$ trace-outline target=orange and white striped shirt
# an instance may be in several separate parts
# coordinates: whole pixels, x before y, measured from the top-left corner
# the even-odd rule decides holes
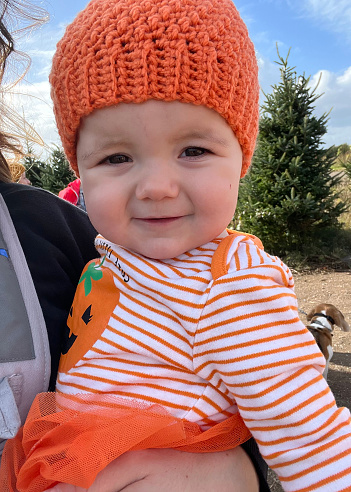
[[[76,320],[67,351],[61,362],[56,391],[67,394],[90,393],[110,393],[128,400],[159,404],[176,417],[197,423],[206,429],[238,412],[256,440],[263,456],[279,476],[286,491],[315,491],[322,492],[351,491],[351,436],[350,413],[346,408],[337,408],[332,394],[322,374],[325,362],[312,336],[299,319],[291,272],[279,259],[264,252],[257,240],[239,233],[229,234],[226,230],[222,235],[206,245],[169,260],[152,260],[113,244],[98,235],[95,246],[105,259],[101,266],[97,260],[90,265],[92,275],[85,274],[85,288],[98,290],[100,271],[109,271],[108,286],[93,305],[82,306],[80,300],[74,302],[71,316]],[[72,359],[70,346],[80,348]],[[79,332],[78,321],[84,326]]]

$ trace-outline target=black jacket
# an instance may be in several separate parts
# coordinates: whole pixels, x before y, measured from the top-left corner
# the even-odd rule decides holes
[[[0,183],[0,192],[6,203],[23,249],[33,280],[42,309],[47,328],[51,354],[51,367],[50,390],[54,390],[61,349],[66,330],[66,321],[80,275],[86,263],[93,258],[99,257],[94,245],[96,232],[90,222],[86,213],[49,192],[36,188],[13,183]]]

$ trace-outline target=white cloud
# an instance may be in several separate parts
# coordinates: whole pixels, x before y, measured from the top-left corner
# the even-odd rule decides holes
[[[256,53],[258,63],[259,71],[259,80],[261,89],[265,93],[270,93],[272,90],[272,85],[273,85],[279,82],[279,68],[277,64],[270,61],[269,59],[265,58],[258,53]],[[260,100],[261,104],[264,100],[264,96],[261,91]]]
[[[327,145],[347,143],[351,144],[351,65],[343,73],[339,74],[324,70],[317,72],[311,79],[311,87],[315,87],[321,75],[320,82],[316,92],[318,94],[322,94],[320,98],[316,101],[316,114],[319,115],[331,111],[328,124],[328,133],[325,139]]]
[[[351,4],[350,0],[299,0],[297,1],[287,0],[292,9],[296,10],[297,7],[301,13],[313,20],[324,28],[336,33],[349,43],[351,44]]]
[[[27,31],[19,35],[15,35],[15,46],[17,51],[24,54],[31,59],[31,66],[29,71],[26,75],[26,80],[30,82],[46,81],[51,68],[52,58],[55,52],[57,43],[61,38],[66,27],[62,24],[57,25],[49,23],[47,23],[34,30]],[[17,62],[20,55],[14,54],[14,62]]]
[[[351,65],[342,73],[335,73],[326,70],[322,70],[318,72],[311,77],[310,84],[311,88],[315,88],[321,74],[321,80],[316,90],[316,94],[322,94],[315,103],[315,114],[318,116],[330,112],[329,119],[327,126],[328,132],[324,138],[326,146],[337,145],[344,143],[351,143]],[[280,78],[279,67],[273,62],[258,55],[259,72],[260,84],[263,91],[269,93],[272,91],[271,86],[280,82]],[[264,96],[261,94],[261,104],[264,100]]]
[[[10,85],[21,76],[28,63],[28,56],[31,61],[29,70],[21,81],[9,90],[5,90],[5,101],[29,124],[33,127],[47,146],[54,144],[60,145],[60,142],[53,113],[48,76],[51,68],[52,58],[55,51],[57,41],[62,37],[64,26],[51,26],[47,24],[34,31],[30,32],[16,40],[16,47],[18,52],[11,56],[5,80]],[[45,159],[48,149],[34,146],[35,153]]]
[[[50,92],[49,81],[32,84],[22,82],[16,85],[10,92],[6,93],[5,99],[6,103],[16,111],[20,117],[23,117],[27,123],[33,127],[43,141],[46,147],[34,145],[34,150],[37,156],[45,159],[48,153],[48,148],[54,144],[60,144],[60,142],[53,113],[52,104],[50,96]]]

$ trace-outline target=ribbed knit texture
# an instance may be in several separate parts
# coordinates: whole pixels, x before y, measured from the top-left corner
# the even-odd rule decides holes
[[[229,123],[239,141],[243,152],[242,177],[249,167],[256,141],[258,126],[258,104],[259,94],[258,71],[254,48],[244,24],[231,0],[92,0],[68,27],[64,36],[58,44],[50,76],[56,121],[65,152],[74,170],[78,176],[76,153],[77,134],[81,119],[96,109],[124,102],[140,103],[150,99],[187,102],[206,106],[215,110]]]

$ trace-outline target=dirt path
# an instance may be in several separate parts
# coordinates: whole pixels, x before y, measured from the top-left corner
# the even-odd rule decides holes
[[[333,304],[343,313],[345,318],[351,326],[351,272],[332,272],[319,274],[295,276],[295,281],[296,285],[295,290],[298,300],[300,309],[306,312],[316,304],[320,302],[325,302]],[[334,354],[329,367],[328,382],[335,396],[337,402],[339,406],[346,406],[351,409],[351,332],[345,333],[337,328],[334,332],[333,341],[333,348]],[[306,318],[301,314],[301,319],[305,322]]]
[[[333,304],[343,313],[345,318],[351,326],[351,271],[346,272],[327,272],[311,274],[298,274],[294,273],[295,283],[295,291],[297,296],[300,309],[306,313],[316,305],[322,302]],[[333,358],[329,366],[328,378],[328,382],[335,396],[338,406],[345,406],[351,409],[351,332],[345,333],[336,328],[333,339],[333,349],[334,353]],[[272,492],[282,492],[282,487],[272,471],[269,475],[269,481]],[[307,318],[302,314],[300,314],[301,320],[305,323]]]

